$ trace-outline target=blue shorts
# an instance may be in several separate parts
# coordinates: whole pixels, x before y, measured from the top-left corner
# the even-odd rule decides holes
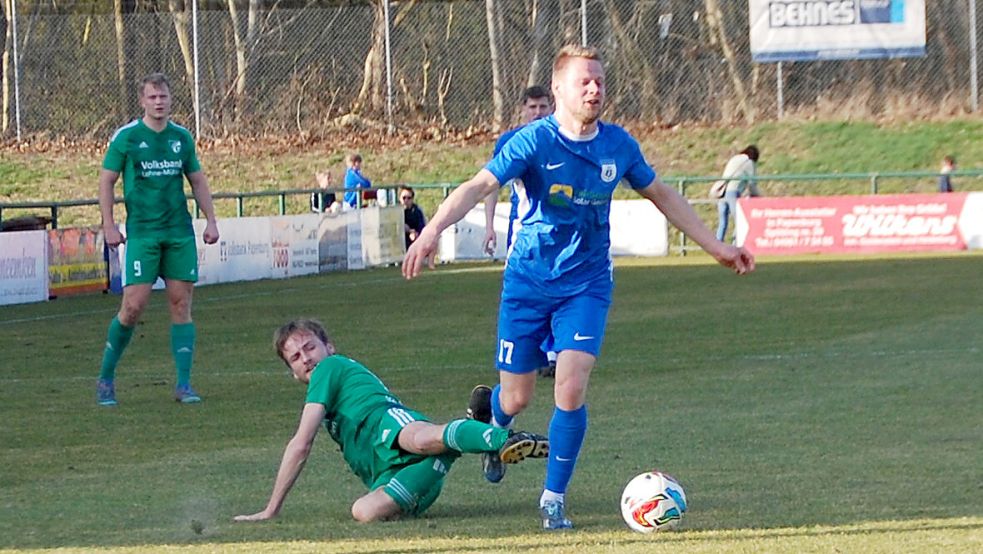
[[[611,282],[609,277],[599,280],[596,286],[589,287],[587,291],[573,296],[556,298],[545,296],[526,282],[522,276],[505,276],[499,313],[496,369],[517,374],[529,373],[547,365],[545,341],[552,335],[553,339],[552,351],[574,350],[586,352],[595,356],[599,355],[606,327],[606,321],[611,301]]]

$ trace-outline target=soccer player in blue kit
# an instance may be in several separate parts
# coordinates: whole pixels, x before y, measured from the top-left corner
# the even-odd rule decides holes
[[[521,177],[520,199],[528,206],[520,216],[522,224],[506,264],[499,312],[497,365],[500,381],[489,398],[493,424],[506,427],[532,400],[537,368],[543,365],[542,339],[552,331],[559,354],[554,387],[555,408],[549,427],[551,450],[539,506],[544,529],[572,528],[563,502],[587,429],[586,389],[601,346],[613,287],[609,218],[612,193],[623,179],[641,196],[651,201],[671,222],[719,262],[741,276],[754,270],[754,258],[746,249],[719,242],[680,194],[660,181],[643,156],[636,140],[621,127],[599,121],[605,98],[605,71],[596,49],[572,45],[562,48],[554,61],[551,86],[556,106],[554,115],[529,124],[519,131],[493,160],[449,195],[406,255],[402,272],[407,279],[418,276],[425,262],[432,265],[440,233],[502,184]]]

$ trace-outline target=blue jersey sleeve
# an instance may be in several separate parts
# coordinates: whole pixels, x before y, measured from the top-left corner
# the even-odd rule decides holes
[[[499,154],[504,146],[522,127],[517,127],[506,132],[501,135],[496,142],[493,152],[493,157]]]
[[[638,190],[648,187],[655,179],[657,175],[654,169],[648,164],[643,155],[637,142],[633,139],[629,139],[631,142],[631,153],[629,156],[629,165],[627,170],[624,175],[624,178],[634,190]]]
[[[485,167],[489,171],[494,175],[500,184],[504,184],[512,179],[517,178],[524,174],[530,165],[535,153],[535,134],[524,127],[522,132],[515,133],[512,137],[507,137],[501,149]]]

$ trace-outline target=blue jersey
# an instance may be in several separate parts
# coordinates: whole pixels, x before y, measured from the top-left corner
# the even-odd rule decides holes
[[[351,207],[356,207],[357,203],[357,198],[358,192],[354,189],[365,188],[371,188],[371,181],[363,176],[360,171],[353,168],[347,168],[344,180],[344,187],[346,191],[344,194],[344,202]]]
[[[511,209],[510,207],[509,228],[508,245],[511,245],[512,233],[511,231],[513,222],[518,218],[518,203],[519,199],[515,187],[511,187],[510,196]],[[524,127],[520,126],[512,129],[502,134],[496,142],[493,153],[493,157],[498,155],[504,146],[516,133]]]
[[[519,215],[521,226],[509,257],[506,270],[520,273],[539,285],[543,294],[550,296],[568,296],[580,293],[611,271],[609,218],[611,197],[622,178],[634,189],[643,189],[653,182],[657,174],[646,162],[637,142],[628,132],[616,125],[599,122],[597,134],[590,139],[575,140],[562,135],[554,115],[522,127],[486,166],[501,184],[517,178],[522,182],[515,185],[521,207]]]

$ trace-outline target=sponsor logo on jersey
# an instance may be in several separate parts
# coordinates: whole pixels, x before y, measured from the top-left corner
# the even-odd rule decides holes
[[[555,183],[550,186],[549,193],[549,203],[552,205],[562,207],[568,207],[573,200],[574,194],[574,190],[571,185]]]
[[[180,175],[183,167],[183,161],[179,160],[150,160],[148,161],[140,161],[139,163],[142,174],[144,178],[168,176],[167,177]]]

